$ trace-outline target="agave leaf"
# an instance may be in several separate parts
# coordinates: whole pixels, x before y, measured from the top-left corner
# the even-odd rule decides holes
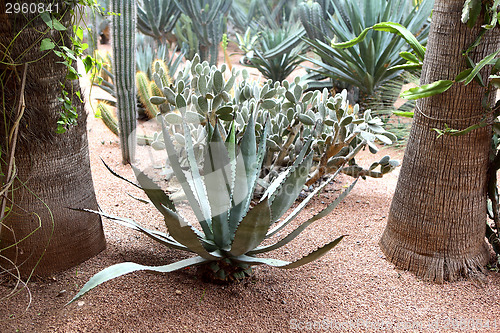
[[[140,189],[142,189],[140,186],[124,177],[120,175],[110,168],[105,162],[102,158],[100,158],[104,165],[108,170],[113,175],[118,178],[123,180],[136,187]]]
[[[159,206],[163,205],[167,207],[171,210],[175,212],[176,210],[174,203],[166,193],[146,175],[134,166],[132,164],[132,168],[141,187],[156,208],[160,210]]]
[[[220,134],[217,123],[211,134],[207,143],[207,147],[205,154],[203,171],[206,191],[212,217],[212,227],[215,243],[221,248],[227,247],[230,243],[230,239],[228,221],[228,214],[231,204],[231,166],[228,152]]]
[[[126,193],[127,195],[136,200],[143,203],[148,204],[152,204],[152,202],[150,200],[141,198],[132,194],[131,194],[127,192]]]
[[[282,229],[298,215],[314,196],[318,193],[331,181],[336,178],[342,168],[340,168],[324,182],[319,186],[304,199],[285,219],[273,227],[269,232],[266,237],[267,238],[272,236]]]
[[[236,170],[233,200],[234,206],[230,209],[229,224],[232,235],[236,231],[236,227],[247,213],[250,204],[261,167],[266,151],[266,145],[268,130],[268,125],[269,121],[266,122],[260,140],[258,151],[256,146],[255,123],[254,115],[250,114],[249,121],[246,130],[240,142],[240,151],[236,160]]]
[[[147,229],[141,226],[133,220],[128,218],[120,217],[102,212],[88,209],[75,209],[73,210],[83,211],[96,214],[114,221],[119,224],[129,228],[143,233],[154,240],[162,244],[171,248],[190,252],[194,252],[188,248],[184,246],[171,237],[165,234],[160,232]]]
[[[311,151],[306,158],[304,158],[296,167],[292,166],[286,176],[285,180],[280,183],[280,184],[274,192],[269,193],[270,197],[273,221],[277,221],[292,205],[295,201],[297,197],[302,190],[302,188],[306,181],[313,162],[313,152]]]
[[[268,230],[272,222],[271,216],[271,212],[268,199],[265,199],[249,210],[247,215],[242,220],[240,224],[238,225],[231,248],[230,253],[233,256],[238,256],[244,254],[258,246],[265,238]]]
[[[250,255],[267,252],[276,249],[285,245],[294,239],[307,227],[314,222],[324,217],[332,212],[338,205],[349,193],[355,185],[359,177],[331,203],[325,208],[320,212],[303,223],[285,237],[279,241],[271,245],[257,248],[255,250],[248,253]],[[274,228],[266,237],[266,238],[272,235],[281,229],[285,226],[297,215],[294,211],[281,225]],[[312,192],[308,198],[316,194],[318,192]],[[298,210],[300,212],[305,205]],[[324,183],[329,183],[330,177],[328,181]]]
[[[185,259],[174,263],[162,266],[146,266],[135,263],[129,262],[122,263],[111,266],[101,271],[93,276],[82,288],[68,304],[73,302],[78,299],[90,290],[107,281],[126,274],[142,270],[153,271],[163,273],[171,272],[177,270],[187,267],[202,264],[209,261],[209,260],[197,256],[192,258]]]
[[[190,133],[190,130],[187,124],[183,123],[186,145],[186,149],[187,159],[191,176],[191,180],[193,184],[194,193],[201,208],[204,214],[205,219],[211,226],[212,220],[212,216],[210,208],[210,203],[208,199],[206,188],[202,178],[200,172],[194,152],[192,140]]]
[[[192,227],[183,217],[162,205],[160,211],[164,217],[165,222],[169,233],[175,240],[188,248],[202,257],[208,259],[213,260],[217,258],[217,257],[207,251],[207,249],[203,246],[202,239],[199,238],[195,228]]]
[[[170,165],[172,168],[179,182],[180,183],[193,211],[203,230],[207,239],[213,239],[213,235],[209,225],[210,219],[210,212],[205,211],[196,197],[188,180],[180,164],[179,158],[176,151],[164,122],[162,122],[162,131]]]
[[[276,259],[264,258],[260,258],[243,255],[237,257],[233,259],[239,262],[248,264],[253,265],[265,264],[276,268],[287,269],[291,269],[299,267],[315,260],[319,258],[325,254],[339,243],[346,235],[343,235],[331,242],[326,244],[323,246],[303,257],[293,262],[289,262]]]
[[[236,178],[236,153],[237,149],[236,140],[236,122],[232,121],[230,126],[230,130],[226,138],[225,145],[228,152],[230,163],[230,177],[231,175],[230,184],[230,195],[231,207],[235,206],[234,205],[234,199],[233,201],[234,194],[234,190]],[[227,218],[228,219],[227,223],[229,224],[230,211],[229,210]]]

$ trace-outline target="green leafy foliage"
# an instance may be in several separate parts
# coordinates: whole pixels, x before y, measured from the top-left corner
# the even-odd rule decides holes
[[[418,87],[412,88],[402,93],[400,97],[407,99],[416,99],[428,97],[442,93],[449,89],[454,83],[452,80],[440,80],[429,84],[423,85]]]
[[[50,37],[49,30],[54,30],[59,33],[73,31],[69,36],[72,45],[59,45],[53,37],[42,38],[40,45],[40,51],[52,52],[61,59],[58,63],[65,65],[67,70],[66,79],[70,81],[76,80],[81,76],[75,68],[75,63],[78,58],[83,59],[83,53],[88,48],[88,44],[83,42],[84,37],[83,30],[80,26],[74,24],[69,27],[65,27],[55,16],[48,12],[41,12],[40,17],[49,29],[43,33]],[[66,132],[69,128],[77,123],[78,114],[76,108],[73,104],[73,99],[75,95],[81,100],[81,96],[72,90],[68,91],[67,84],[60,82],[61,88],[61,97],[57,98],[61,105],[61,109],[60,116],[57,122],[57,126],[56,133],[62,134]],[[91,57],[87,56],[84,62],[87,74],[96,63]],[[73,11],[70,5],[64,11]],[[93,5],[82,3],[83,4],[93,8]]]

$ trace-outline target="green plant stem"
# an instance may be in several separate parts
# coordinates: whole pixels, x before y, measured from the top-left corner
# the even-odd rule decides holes
[[[287,156],[289,147],[294,141],[302,126],[301,122],[300,124],[299,122],[298,126],[294,126],[290,128],[290,132],[286,141],[276,160],[275,165],[279,165],[278,166],[282,165],[284,158]]]
[[[24,69],[20,92],[20,97],[18,106],[16,114],[16,120],[12,129],[11,135],[9,137],[9,152],[8,165],[6,177],[6,185],[2,189],[1,206],[0,215],[0,233],[3,225],[1,222],[4,219],[7,200],[5,194],[10,186],[12,185],[15,172],[15,166],[14,161],[17,138],[20,120],[24,113],[25,107],[25,98],[24,94],[28,64],[24,64]]]

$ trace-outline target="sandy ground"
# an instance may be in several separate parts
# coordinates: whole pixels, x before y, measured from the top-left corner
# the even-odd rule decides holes
[[[340,235],[349,235],[335,248],[319,260],[294,270],[282,270],[264,267],[258,267],[253,278],[243,283],[226,286],[213,285],[199,280],[194,268],[168,274],[134,273],[105,283],[71,305],[64,306],[91,276],[104,268],[116,263],[130,261],[152,265],[164,265],[187,257],[183,253],[165,248],[141,235],[107,220],[103,221],[108,248],[97,256],[78,266],[47,279],[35,279],[13,296],[3,299],[13,288],[7,283],[0,284],[0,332],[291,332],[295,331],[332,332],[500,332],[500,275],[490,271],[483,286],[467,281],[437,285],[421,281],[408,272],[397,270],[386,260],[378,245],[385,223],[398,175],[397,171],[381,179],[361,181],[332,214],[311,226],[291,244],[270,254],[274,258],[289,260],[298,258]],[[143,195],[110,174],[100,162],[100,156],[117,172],[133,180],[131,168],[121,164],[118,139],[106,129],[102,122],[90,115],[88,129],[92,169],[97,197],[101,208],[106,212],[135,219],[146,227],[164,230],[162,219],[155,209],[132,199],[128,194]],[[303,211],[297,222],[303,221],[333,200],[352,179],[341,176],[336,183],[330,186]],[[402,159],[402,150],[384,149],[376,157],[364,151],[359,159],[364,166],[386,154]],[[141,163],[150,163],[148,148],[139,148]]]

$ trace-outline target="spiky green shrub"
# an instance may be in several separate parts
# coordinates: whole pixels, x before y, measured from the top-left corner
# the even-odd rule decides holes
[[[283,81],[291,74],[304,59],[300,56],[305,54],[307,46],[299,39],[306,33],[298,21],[294,24],[288,24],[284,27],[272,28],[266,28],[260,31],[253,37],[247,37],[255,42],[249,50],[245,42],[245,38],[238,34],[237,37],[241,49],[247,53],[241,58],[240,63],[245,66],[256,68],[265,78],[274,81]],[[250,35],[246,32],[245,36]]]
[[[283,238],[268,245],[260,245],[263,241],[270,238],[293,221],[312,198],[337,175],[332,176],[305,199],[289,215],[283,216],[292,205],[301,191],[313,161],[313,154],[309,149],[312,139],[303,147],[294,163],[282,173],[269,187],[258,203],[252,204],[253,195],[266,151],[267,124],[258,143],[256,136],[254,117],[252,116],[239,142],[236,137],[236,126],[231,126],[231,130],[224,140],[217,119],[215,127],[206,122],[206,147],[203,167],[199,166],[195,158],[189,127],[183,122],[184,134],[189,167],[187,174],[180,164],[178,155],[168,131],[165,127],[163,134],[169,161],[202,230],[195,228],[191,222],[181,216],[170,197],[142,172],[134,168],[137,180],[151,202],[162,213],[168,233],[145,229],[132,220],[102,213],[98,213],[134,230],[139,231],[168,247],[197,255],[174,263],[156,267],[127,262],[114,265],[98,273],[87,282],[73,300],[100,284],[113,278],[139,270],[169,272],[192,266],[201,266],[202,274],[215,281],[228,282],[242,279],[250,275],[252,266],[263,264],[278,268],[289,269],[301,266],[320,257],[339,243],[343,236],[337,238],[298,260],[291,262],[257,256],[286,245],[302,232],[306,227],[330,213],[355,185],[356,181],[343,192],[338,198],[319,213],[306,220]]]
[[[248,79],[248,75],[244,71],[242,76],[235,69],[228,75],[224,63],[219,70],[205,62],[200,63],[197,56],[192,62],[187,62],[186,66],[179,76],[189,77],[189,83],[184,79],[178,80],[171,86],[162,85],[160,74],[152,74],[156,83],[162,90],[163,96],[152,97],[151,102],[158,104],[168,103],[169,111],[164,120],[169,124],[175,142],[181,150],[185,141],[183,134],[176,131],[184,118],[193,131],[199,132],[207,118],[214,126],[216,117],[222,121],[224,130],[229,133],[233,121],[239,133],[243,133],[250,119],[250,114],[254,115],[258,133],[263,130],[265,120],[269,117],[269,135],[266,139],[268,150],[264,158],[260,184],[267,187],[280,171],[294,163],[301,149],[309,137],[315,138],[312,148],[314,153],[313,173],[307,183],[312,183],[323,176],[334,172],[339,168],[346,173],[355,176],[380,177],[398,165],[396,161],[383,159],[383,163],[373,164],[370,169],[365,169],[355,163],[355,155],[366,146],[375,153],[378,147],[373,143],[377,140],[387,144],[396,139],[394,135],[384,130],[380,118],[372,117],[370,111],[363,111],[361,118],[358,107],[350,108],[347,101],[346,93],[330,96],[327,90],[311,92],[306,92],[306,86],[301,85],[298,78],[291,84],[286,81],[282,83],[269,81],[263,84]],[[157,136],[158,141],[154,146],[163,147],[161,136]],[[196,158],[202,159],[203,155],[200,151]],[[198,149],[203,150],[203,144],[197,144]],[[374,169],[380,166],[380,172]],[[344,161],[339,165],[340,160]]]
[[[317,58],[307,58],[318,67],[312,69],[326,77],[347,83],[359,89],[363,107],[368,107],[383,103],[384,108],[393,104],[401,89],[402,82],[399,78],[401,71],[390,69],[396,65],[407,62],[398,55],[402,51],[410,49],[400,37],[377,31],[370,32],[364,41],[349,49],[338,49],[331,46],[330,41],[343,42],[348,41],[359,35],[366,28],[380,22],[397,22],[408,28],[416,36],[420,42],[425,43],[428,33],[428,21],[432,8],[433,0],[423,0],[417,7],[407,0],[388,1],[384,0],[326,0],[332,13],[325,22],[324,17],[324,12],[319,3],[309,1],[302,3],[299,7],[301,20],[305,27],[309,37],[306,41],[317,55]],[[390,97],[385,90],[383,95],[379,89],[392,80],[399,80]]]
[[[305,35],[305,31],[299,21],[294,5],[298,1],[280,1],[273,3],[273,7],[269,7],[268,1],[262,0],[252,0],[247,10],[241,3],[233,2],[232,12],[235,22],[248,22],[243,30],[244,35],[236,34],[240,49],[246,54],[239,60],[242,65],[258,69],[265,78],[275,81],[281,81],[287,78],[303,60],[299,55],[304,55],[307,47],[301,39]]]

